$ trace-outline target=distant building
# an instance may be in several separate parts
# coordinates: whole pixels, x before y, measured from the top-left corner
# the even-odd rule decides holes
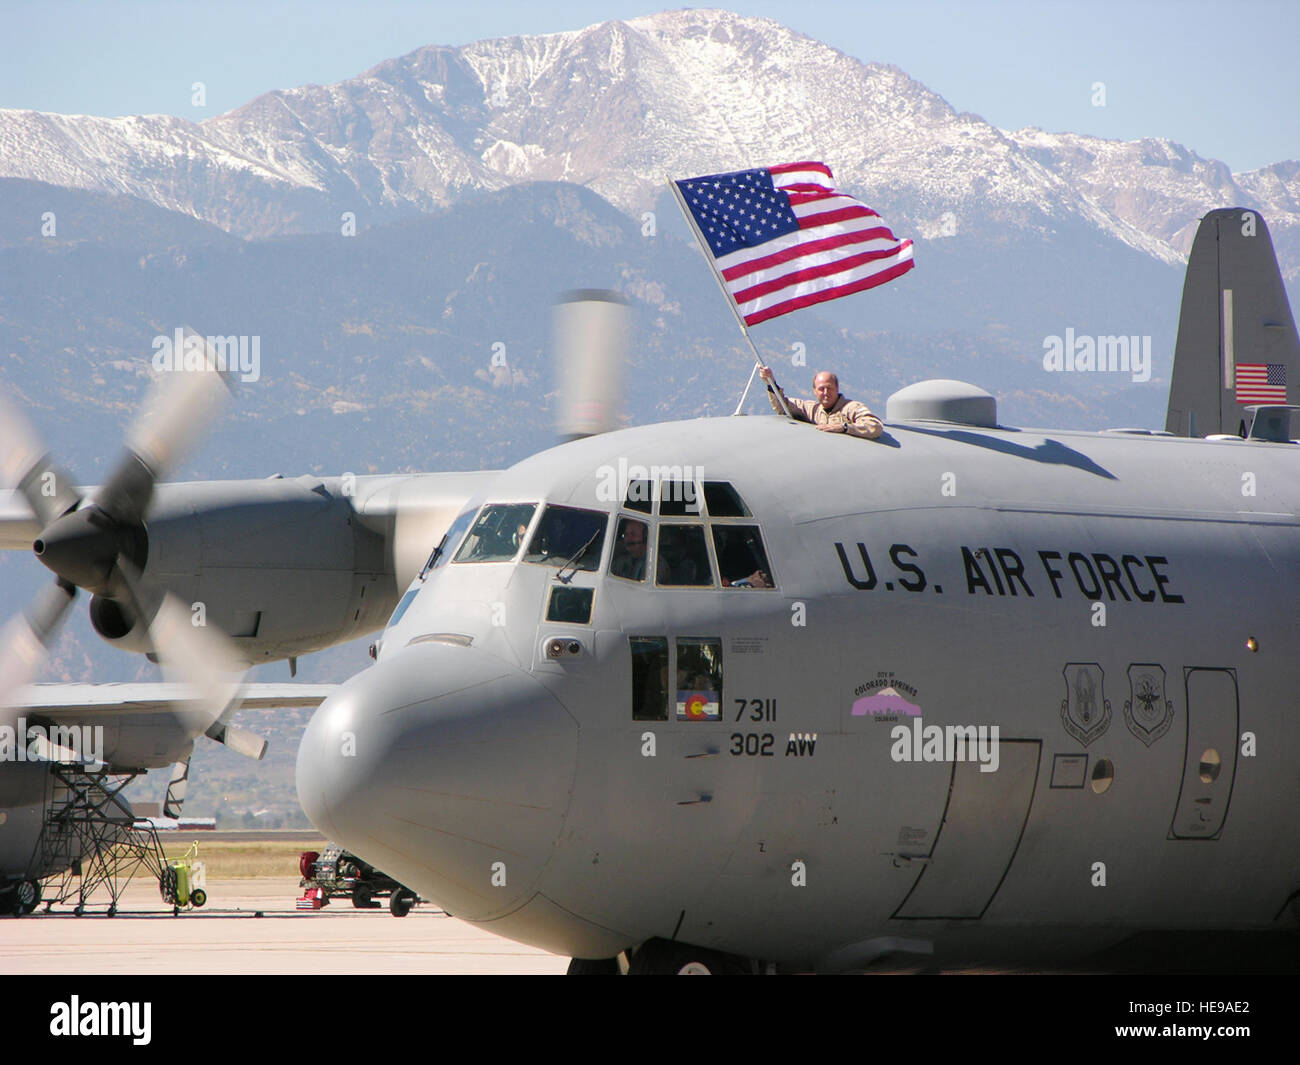
[[[216,827],[216,819],[212,817],[183,817],[179,819],[156,816],[141,816],[137,820],[150,822],[157,831],[214,831]]]

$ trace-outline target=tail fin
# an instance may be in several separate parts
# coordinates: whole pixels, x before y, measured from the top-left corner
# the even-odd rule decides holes
[[[1252,403],[1285,403],[1300,392],[1300,342],[1266,225],[1258,212],[1241,208],[1212,209],[1201,220],[1189,258],[1182,299],[1165,430],[1181,436],[1204,436],[1217,433],[1245,435],[1247,418],[1245,407]],[[1238,387],[1251,377],[1247,391]]]

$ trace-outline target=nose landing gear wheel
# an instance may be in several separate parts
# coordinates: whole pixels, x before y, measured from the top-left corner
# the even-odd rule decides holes
[[[617,958],[601,959],[592,959],[572,958],[567,969],[567,975],[620,975],[621,970]]]
[[[629,975],[750,975],[751,969],[746,959],[735,956],[686,944],[656,939],[649,941],[636,951],[629,967]]]

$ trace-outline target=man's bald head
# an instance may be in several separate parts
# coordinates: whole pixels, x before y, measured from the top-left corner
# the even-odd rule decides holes
[[[821,371],[814,377],[814,392],[824,409],[830,410],[839,399],[839,388],[837,375],[828,371]]]

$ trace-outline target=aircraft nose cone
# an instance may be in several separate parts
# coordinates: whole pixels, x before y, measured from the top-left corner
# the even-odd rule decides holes
[[[305,733],[298,755],[297,782],[301,805],[313,823],[333,840],[452,913],[473,920],[487,920],[511,911],[531,896],[559,837],[573,782],[577,749],[577,725],[560,702],[531,676],[475,648],[429,642],[406,648],[349,681],[317,709]]]

